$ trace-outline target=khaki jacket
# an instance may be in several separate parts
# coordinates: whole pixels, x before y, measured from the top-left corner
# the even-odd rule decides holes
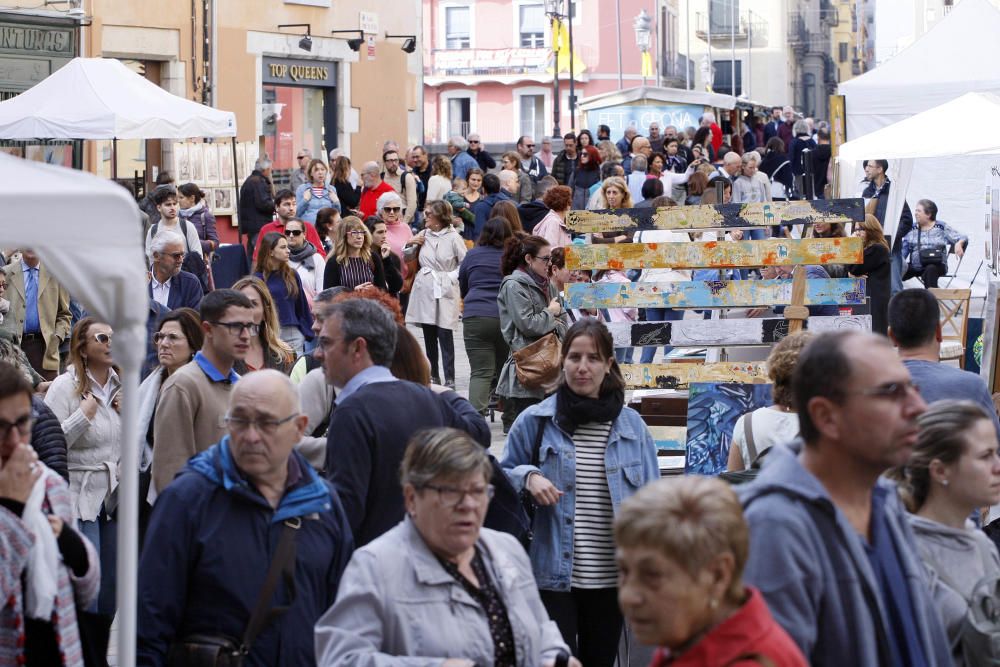
[[[69,292],[57,282],[40,262],[38,278],[38,310],[40,329],[46,345],[43,370],[59,372],[60,362],[59,348],[62,342],[69,338],[72,324]],[[26,309],[24,276],[21,262],[13,262],[3,269],[8,279],[7,297],[11,303],[10,308],[3,321],[2,328],[10,332],[14,341],[20,345],[23,333]]]

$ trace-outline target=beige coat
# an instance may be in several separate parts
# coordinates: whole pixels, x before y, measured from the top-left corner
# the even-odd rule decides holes
[[[40,262],[38,276],[38,310],[40,330],[46,344],[45,356],[43,360],[43,369],[49,371],[59,371],[60,362],[59,347],[61,343],[69,338],[72,320],[69,294],[46,269]],[[8,278],[7,297],[10,301],[10,308],[3,320],[3,328],[11,333],[14,341],[20,345],[23,332],[25,316],[25,284],[21,262],[14,262],[2,269]]]
[[[419,271],[414,281],[406,313],[406,323],[411,324],[428,324],[452,330],[458,325],[460,295],[458,281],[458,268],[467,251],[464,241],[455,229],[450,226],[438,232],[427,230],[421,232],[425,239],[419,253]],[[417,246],[409,245],[404,252],[407,256],[416,251]]]

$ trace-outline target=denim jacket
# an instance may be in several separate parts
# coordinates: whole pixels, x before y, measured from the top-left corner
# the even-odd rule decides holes
[[[329,186],[325,186],[325,194],[321,197],[312,196],[307,201],[304,196],[307,191],[311,189],[311,184],[301,184],[296,190],[296,216],[301,220],[314,224],[318,213],[323,208],[329,207],[341,210],[340,203],[335,190]]]
[[[570,591],[573,564],[575,497],[575,446],[571,437],[556,424],[556,395],[523,411],[512,427],[506,445],[502,466],[516,489],[523,489],[529,473],[539,472],[564,493],[556,505],[537,508],[533,528],[534,537],[530,549],[531,562],[539,588],[544,590]],[[605,456],[607,480],[615,513],[623,501],[644,485],[659,478],[656,446],[648,429],[637,412],[625,406],[612,425]],[[532,452],[538,429],[543,423],[545,428],[539,451],[539,467],[531,466]]]

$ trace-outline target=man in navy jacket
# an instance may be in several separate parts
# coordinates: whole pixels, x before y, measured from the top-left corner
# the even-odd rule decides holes
[[[191,459],[185,468],[159,496],[151,518],[139,570],[139,598],[137,666],[165,666],[171,645],[195,634],[232,637],[238,641],[243,637],[285,525],[295,528],[294,585],[281,578],[270,604],[289,608],[266,624],[251,646],[244,664],[295,667],[314,665],[313,625],[335,600],[339,581],[353,551],[351,532],[336,493],[293,448],[305,433],[308,417],[301,412],[297,390],[287,377],[274,369],[249,373],[233,389],[226,419],[229,435]]]
[[[182,307],[197,309],[204,294],[200,280],[194,275],[181,269],[185,254],[185,239],[173,230],[161,230],[152,240],[150,245],[151,277],[147,287],[149,298],[171,310]]]
[[[404,504],[399,477],[400,464],[409,438],[419,430],[446,426],[464,430],[485,447],[490,447],[490,432],[484,418],[465,400],[451,390],[439,394],[428,387],[395,378],[390,371],[397,339],[397,324],[388,310],[376,301],[365,299],[350,299],[330,306],[326,312],[314,355],[323,365],[327,380],[338,391],[330,421],[326,455],[326,476],[334,485],[343,504],[358,547],[363,546],[395,526],[404,518]]]

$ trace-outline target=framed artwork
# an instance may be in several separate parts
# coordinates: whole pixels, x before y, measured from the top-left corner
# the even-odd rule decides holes
[[[191,181],[202,187],[206,186],[204,174],[203,145],[200,141],[188,144],[189,161],[191,176]]]
[[[216,143],[218,153],[220,186],[226,187],[234,185],[233,146],[229,143]]]
[[[212,209],[214,214],[229,215],[235,213],[235,188],[218,187],[211,190],[212,202]]]
[[[204,166],[204,177],[206,186],[211,187],[220,186],[219,175],[219,167],[218,144],[203,144]]]
[[[237,173],[239,183],[242,184],[248,175],[246,159],[246,147],[245,143],[238,143],[236,147]]]
[[[736,423],[741,415],[771,404],[771,385],[765,384],[695,382],[690,384],[687,420],[685,474],[717,475],[726,470],[730,448]]]
[[[175,178],[175,182],[182,184],[192,181],[192,177],[189,156],[189,145],[185,142],[176,142],[173,146],[173,173]]]
[[[245,142],[246,158],[246,176],[250,175],[254,169],[255,163],[260,156],[258,143],[255,141]]]

